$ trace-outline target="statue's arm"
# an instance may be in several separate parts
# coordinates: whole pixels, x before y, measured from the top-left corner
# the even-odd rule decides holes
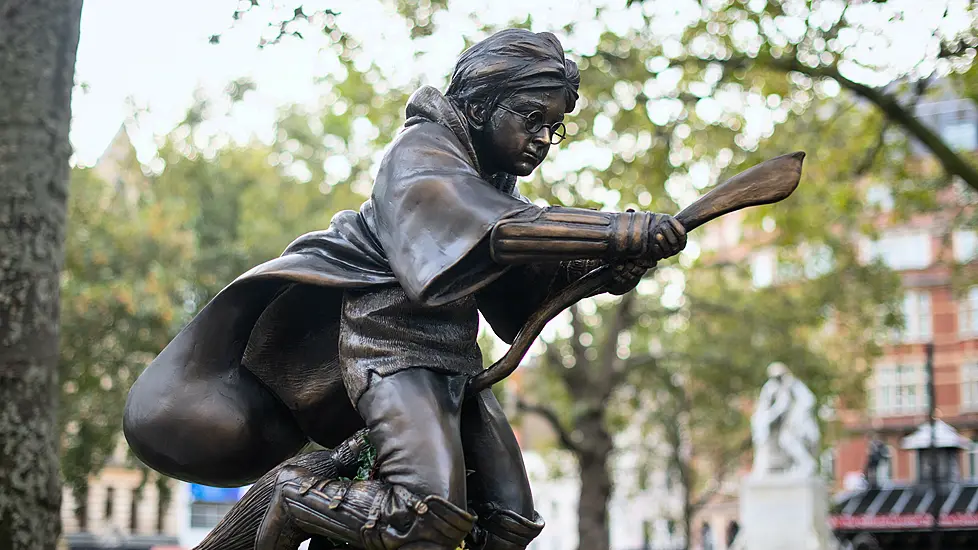
[[[774,399],[771,408],[772,415],[771,413],[772,420],[779,418],[787,412],[792,402],[791,395],[792,397],[791,391],[780,391],[776,390],[774,393]]]
[[[567,207],[534,207],[496,222],[490,234],[490,253],[495,262],[507,265],[553,261],[596,260],[615,263],[633,260],[653,265],[655,261],[674,255],[683,249],[686,243],[685,231],[680,223],[668,215],[633,211],[617,213]]]
[[[443,304],[484,288],[511,266],[551,264],[587,260],[615,263],[638,259],[651,263],[679,252],[687,242],[682,225],[671,216],[642,212],[616,213],[565,207],[538,207],[489,186],[466,160],[464,151],[437,124],[425,124],[409,128],[392,144],[379,170],[371,198],[375,206],[372,228],[397,279],[412,299],[435,305]]]

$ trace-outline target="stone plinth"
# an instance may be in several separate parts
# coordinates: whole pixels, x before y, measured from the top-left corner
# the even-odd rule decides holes
[[[748,550],[829,550],[837,547],[828,525],[828,495],[824,482],[817,478],[802,479],[783,476],[772,476],[761,478],[747,478],[742,482],[740,500],[740,530],[735,547]]]

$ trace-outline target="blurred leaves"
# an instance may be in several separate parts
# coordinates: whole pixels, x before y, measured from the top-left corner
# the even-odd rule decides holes
[[[973,2],[846,2],[839,0],[769,0],[759,1],[691,0],[684,2],[660,2],[653,0],[634,0],[650,23],[671,11],[689,13],[684,25],[649,40],[659,46],[658,56],[651,60],[677,81],[668,95],[682,98],[699,112],[712,112],[734,93],[761,101],[747,107],[756,114],[764,104],[774,113],[786,109],[796,113],[812,108],[820,97],[834,96],[844,89],[849,100],[869,106],[906,136],[914,138],[933,154],[945,173],[957,176],[978,190],[978,167],[973,154],[955,151],[931,128],[914,117],[914,105],[918,98],[936,98],[947,92],[947,85],[961,97],[975,98],[973,91],[978,68],[974,65],[978,43],[978,9]],[[739,144],[751,149],[756,142],[756,136],[745,130]],[[744,118],[739,125],[747,130],[751,122]],[[944,78],[940,86],[930,86],[934,80]],[[915,41],[903,40],[912,33]],[[885,54],[898,51],[901,55]]]
[[[302,39],[304,31],[314,30],[326,34],[337,33],[335,22],[335,17],[339,13],[327,7],[321,8],[307,7],[300,2],[292,8],[273,1],[247,0],[240,0],[236,9],[231,14],[231,22],[237,22],[252,12],[265,7],[274,14],[268,24],[269,33],[259,41],[257,47],[262,48],[276,44],[289,37]],[[221,33],[210,35],[209,40],[210,44],[219,44],[221,39]]]
[[[165,346],[186,315],[184,307],[190,288],[186,270],[193,254],[193,235],[178,226],[179,216],[166,204],[154,200],[136,163],[129,156],[119,167],[116,180],[108,183],[89,169],[74,169],[71,180],[65,262],[62,276],[60,370],[62,393],[60,413],[63,438],[63,471],[68,484],[83,492],[89,474],[101,468],[115,450],[120,430],[121,412],[127,390],[146,363]]]

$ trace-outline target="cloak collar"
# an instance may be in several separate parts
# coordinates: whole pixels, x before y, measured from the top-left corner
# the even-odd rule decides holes
[[[493,175],[486,174],[482,171],[465,118],[446,96],[438,90],[430,86],[422,86],[411,95],[406,108],[406,117],[405,128],[424,122],[435,122],[450,129],[463,146],[468,155],[472,165],[481,176],[494,187],[508,194],[513,194],[515,190],[516,179],[514,175],[501,172]]]

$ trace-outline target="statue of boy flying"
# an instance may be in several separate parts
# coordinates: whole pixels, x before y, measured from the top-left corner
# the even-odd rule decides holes
[[[297,452],[309,439],[331,448],[364,427],[377,455],[374,479],[354,481],[317,477],[302,469],[284,468],[256,541],[258,550],[291,550],[313,535],[362,549],[454,549],[465,539],[468,549],[524,549],[544,526],[535,511],[517,440],[491,390],[464,399],[466,382],[483,368],[477,337],[480,311],[499,337],[510,344],[527,319],[543,301],[600,264],[614,265],[616,276],[607,291],[618,295],[631,290],[654,261],[677,254],[687,244],[684,227],[671,216],[644,212],[609,213],[576,208],[535,206],[518,195],[516,177],[529,175],[564,136],[563,117],[576,106],[580,75],[553,34],[507,29],[469,48],[459,59],[446,94],[423,86],[408,101],[405,128],[386,151],[371,195],[358,212],[339,212],[326,230],[301,236],[280,256],[245,273],[214,298],[141,375],[131,390],[124,420],[125,433],[134,452],[149,466],[176,478],[213,485],[247,484]]]

